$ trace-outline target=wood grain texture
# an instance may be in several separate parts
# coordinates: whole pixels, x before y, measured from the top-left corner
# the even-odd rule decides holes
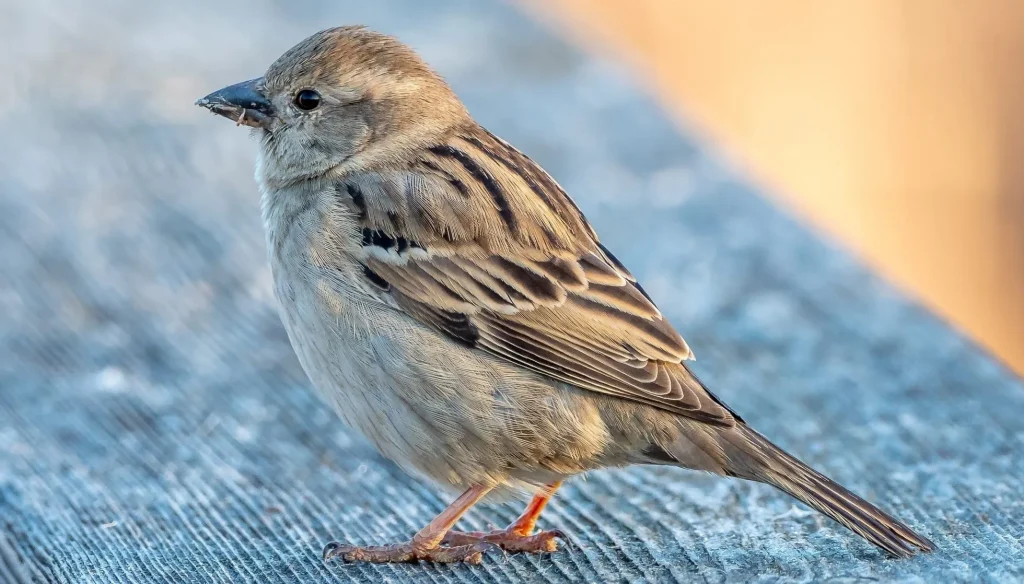
[[[1024,420],[1024,384],[942,323],[771,206],[685,128],[681,131],[613,65],[584,55],[503,3],[477,0],[277,3],[227,0],[210,9],[196,0],[145,6],[125,0],[55,1],[0,6],[0,49],[19,58],[0,61],[0,124],[0,468],[0,581],[83,583],[185,582],[775,582],[874,579],[886,581],[1013,581],[1024,578]],[[343,426],[312,394],[283,333],[272,298],[252,169],[254,149],[241,130],[190,105],[212,88],[257,75],[284,49],[317,28],[358,21],[403,37],[449,78],[481,122],[541,162],[573,194],[603,238],[695,348],[697,374],[759,431],[935,540],[939,552],[909,561],[893,562],[816,514],[763,486],[656,467],[603,472],[566,484],[545,512],[539,526],[569,531],[580,547],[548,557],[491,557],[481,566],[324,566],[319,551],[331,539],[374,544],[408,537],[448,503],[389,464]],[[467,530],[505,524],[521,509],[482,504],[459,525]]]

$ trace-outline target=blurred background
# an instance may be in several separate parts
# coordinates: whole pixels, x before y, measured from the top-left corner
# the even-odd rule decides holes
[[[337,569],[319,561],[325,541],[379,542],[405,539],[446,505],[444,497],[383,459],[315,397],[281,326],[273,295],[253,171],[256,145],[247,132],[192,105],[213,89],[256,76],[294,43],[327,26],[362,23],[408,42],[451,83],[478,121],[540,162],[572,195],[602,236],[697,351],[697,373],[761,432],[925,532],[943,551],[917,563],[883,562],[858,541],[764,487],[661,467],[599,472],[565,486],[543,520],[572,534],[580,546],[552,557],[517,556],[466,571],[429,569],[436,581],[827,581],[841,579],[947,581],[982,573],[997,582],[1023,578],[1024,391],[1019,380],[875,276],[880,272],[1024,373],[1021,203],[1023,2],[931,0],[700,0],[174,0],[0,0],[0,293],[0,582],[409,582],[424,578],[420,566]],[[464,518],[468,530],[509,523],[520,509],[487,505]],[[867,268],[804,229],[806,223],[867,262]],[[22,564],[27,575],[16,581],[6,570]]]
[[[816,0],[720,0],[520,0],[555,26],[568,29],[589,48],[631,61],[667,107],[699,127],[785,205],[850,248],[880,272],[988,348],[1019,373],[1024,373],[1024,74],[1024,3],[1017,0],[870,0],[823,2]]]

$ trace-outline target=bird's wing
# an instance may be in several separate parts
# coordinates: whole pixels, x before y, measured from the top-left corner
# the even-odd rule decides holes
[[[364,274],[388,301],[455,341],[572,386],[639,402],[714,424],[731,426],[738,418],[702,386],[682,362],[693,357],[688,346],[622,264],[599,242],[596,234],[574,203],[546,172],[519,151],[479,127],[472,126],[417,154],[413,162],[398,168],[350,175],[338,191],[361,221],[363,244],[358,258],[364,265]]]

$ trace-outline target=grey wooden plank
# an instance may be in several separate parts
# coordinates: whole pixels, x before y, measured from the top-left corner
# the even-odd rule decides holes
[[[0,304],[0,529],[5,535],[0,578],[63,582],[391,582],[844,581],[1012,581],[1024,578],[1024,454],[1024,386],[998,363],[835,248],[774,208],[690,127],[676,127],[619,67],[583,54],[507,5],[493,0],[293,2],[263,0],[142,4],[121,0],[0,4],[0,67]],[[319,548],[331,538],[367,543],[406,537],[446,504],[434,492],[402,474],[341,425],[311,394],[278,322],[272,301],[252,176],[253,146],[239,130],[192,107],[193,99],[225,83],[256,75],[286,47],[318,28],[357,21],[400,36],[417,47],[452,83],[481,121],[551,169],[695,348],[698,373],[762,432],[917,527],[939,545],[938,553],[909,561],[890,561],[823,519],[764,487],[668,469],[644,468],[596,473],[570,484],[552,505],[543,523],[570,531],[582,547],[548,557],[493,558],[482,566],[323,566]],[[469,514],[467,528],[510,521],[516,508],[484,505]]]

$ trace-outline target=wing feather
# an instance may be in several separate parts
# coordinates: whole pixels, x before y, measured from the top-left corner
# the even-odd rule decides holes
[[[641,403],[714,424],[731,425],[739,418],[707,390],[682,362],[693,357],[688,346],[622,264],[597,239],[596,234],[563,190],[533,160],[476,126],[452,135],[446,142],[423,150],[417,163],[409,168],[361,174],[351,185],[336,189],[340,197],[351,196],[364,230],[363,250],[357,257],[374,277],[390,285],[374,287],[414,318],[458,342],[563,383]]]

